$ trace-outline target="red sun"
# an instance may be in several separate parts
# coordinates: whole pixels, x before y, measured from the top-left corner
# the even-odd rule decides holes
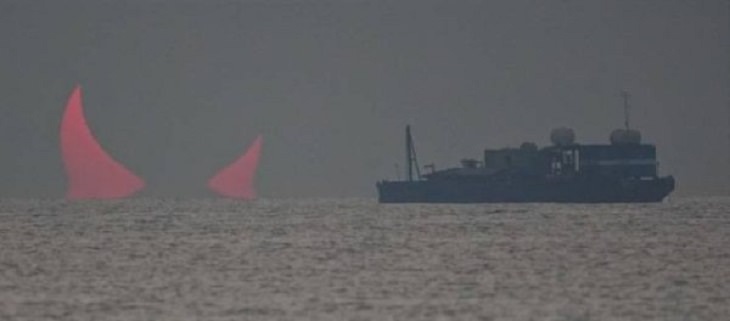
[[[68,187],[66,197],[73,200],[94,199],[112,199],[128,197],[141,190],[145,185],[144,181],[106,153],[91,133],[83,112],[81,88],[77,86],[69,97],[62,120],[60,137],[62,157],[68,180]],[[208,187],[222,196],[246,200],[256,199],[256,192],[254,186],[254,179],[260,158],[262,142],[260,134],[245,153],[235,161],[220,171],[208,181]]]

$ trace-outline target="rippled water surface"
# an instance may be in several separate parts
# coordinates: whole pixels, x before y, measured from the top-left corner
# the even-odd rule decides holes
[[[170,200],[142,199],[108,202],[69,202],[53,200],[0,200],[0,320],[244,320],[248,319],[339,320],[725,320],[730,314],[730,198],[700,199],[676,199],[662,204],[616,205],[500,204],[470,205],[381,205],[371,200],[262,200],[250,203],[215,200]]]

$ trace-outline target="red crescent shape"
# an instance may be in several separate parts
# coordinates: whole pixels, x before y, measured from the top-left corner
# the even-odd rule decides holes
[[[227,197],[248,200],[256,198],[256,192],[254,186],[254,179],[260,158],[262,142],[262,136],[259,135],[245,153],[235,161],[221,170],[212,178],[208,182],[208,187],[220,195]]]
[[[76,86],[70,96],[62,120],[60,136],[61,150],[66,173],[68,178],[68,187],[66,197],[73,200],[86,199],[110,199],[127,197],[142,189],[145,185],[143,180],[139,178],[107,154],[93,136],[87,124],[83,111],[81,90],[80,86]]]

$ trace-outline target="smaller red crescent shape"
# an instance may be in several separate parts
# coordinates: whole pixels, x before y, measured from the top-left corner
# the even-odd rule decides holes
[[[259,135],[245,153],[235,161],[221,170],[212,178],[208,182],[208,187],[217,193],[222,196],[239,199],[250,200],[256,198],[256,192],[254,186],[254,180],[260,158],[262,142],[262,136]]]

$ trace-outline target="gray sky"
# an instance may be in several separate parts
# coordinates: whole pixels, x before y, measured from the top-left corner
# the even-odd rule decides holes
[[[610,130],[622,126],[621,89],[632,92],[632,126],[640,129],[646,141],[657,144],[662,173],[677,177],[679,195],[727,194],[730,189],[730,3],[725,0],[590,1],[150,1],[0,1],[0,112],[0,194],[6,196],[62,196],[66,185],[58,147],[59,122],[67,96],[76,83],[83,85],[86,116],[102,147],[149,183],[144,195],[199,195],[210,176],[244,151],[259,132],[265,136],[259,178],[259,193],[265,197],[375,196],[374,182],[395,176],[394,163],[402,163],[402,129],[407,122],[413,126],[420,163],[435,163],[438,169],[454,165],[463,157],[480,157],[484,148],[517,145],[526,140],[546,145],[551,127],[574,127],[580,143],[607,143]]]

